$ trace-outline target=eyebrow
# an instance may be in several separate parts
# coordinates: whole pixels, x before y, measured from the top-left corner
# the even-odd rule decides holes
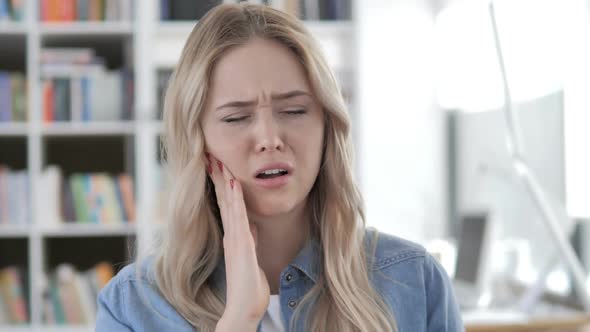
[[[284,93],[276,94],[272,94],[271,97],[272,100],[283,100],[293,98],[299,96],[306,96],[311,97],[311,95],[307,92],[299,90],[294,90]],[[257,103],[254,99],[250,101],[232,101],[217,107],[216,110],[219,110],[223,108],[238,107],[244,107],[253,106]]]

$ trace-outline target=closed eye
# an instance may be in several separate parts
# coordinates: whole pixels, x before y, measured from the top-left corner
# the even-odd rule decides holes
[[[306,113],[306,110],[302,109],[298,110],[292,110],[286,111],[284,112],[290,115],[301,115]]]
[[[235,123],[240,122],[250,117],[247,114],[246,116],[236,117],[223,119],[224,122],[229,123]],[[298,110],[290,110],[282,112],[288,115],[292,115],[294,116],[306,114],[308,112],[304,109],[300,109]]]
[[[243,120],[248,118],[250,116],[241,116],[243,117],[227,118],[223,120],[223,121],[227,123],[238,122],[239,122]]]

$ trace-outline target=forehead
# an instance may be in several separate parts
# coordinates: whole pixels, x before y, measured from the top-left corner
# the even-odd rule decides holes
[[[209,97],[213,100],[240,98],[252,98],[258,96],[260,92],[271,93],[278,93],[296,89],[310,91],[305,72],[303,66],[298,59],[287,47],[276,41],[258,38],[254,38],[243,45],[231,49],[218,60],[212,72]]]

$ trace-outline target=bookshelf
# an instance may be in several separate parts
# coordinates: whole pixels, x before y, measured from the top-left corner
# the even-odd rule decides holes
[[[48,281],[57,267],[63,263],[69,263],[79,271],[86,271],[102,261],[110,262],[116,272],[151,244],[158,226],[161,212],[152,207],[161,206],[161,167],[159,161],[159,140],[163,129],[159,114],[159,84],[158,73],[167,73],[174,67],[186,39],[196,22],[170,20],[160,21],[160,0],[133,1],[130,19],[65,22],[43,19],[41,0],[24,0],[24,15],[20,21],[0,21],[0,71],[21,72],[26,78],[26,98],[27,120],[22,122],[0,122],[0,165],[6,165],[13,171],[23,171],[28,176],[27,191],[29,212],[24,223],[0,222],[0,269],[11,266],[21,267],[28,320],[25,324],[0,324],[0,331],[94,331],[93,324],[54,324],[45,321],[44,304]],[[134,77],[132,116],[125,120],[112,119],[91,121],[72,120],[47,122],[44,81],[48,79],[40,59],[46,48],[91,48],[103,61],[108,70],[127,68]],[[65,182],[70,175],[84,173],[130,174],[133,180],[135,211],[134,221],[124,220],[114,223],[84,223],[79,220],[56,221],[48,209],[48,197],[62,194],[48,195],[46,172],[48,165],[58,165]],[[344,20],[311,20],[305,22],[320,42],[329,61],[339,77],[343,77],[343,87],[347,96],[354,97],[352,81],[355,74],[354,21],[348,18]]]

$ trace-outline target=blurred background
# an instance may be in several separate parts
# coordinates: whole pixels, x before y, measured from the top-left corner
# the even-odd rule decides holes
[[[579,309],[583,303],[556,240],[555,232],[563,236],[584,270],[585,292],[590,291],[590,229],[586,222],[590,217],[590,130],[590,1],[584,0],[498,0],[493,3],[511,100],[505,94],[487,0],[256,0],[302,18],[319,42],[338,79],[352,119],[355,148],[355,173],[365,199],[368,226],[420,243],[437,257],[454,281],[463,281],[478,307],[519,303],[519,296],[493,297],[509,285],[531,286],[543,275],[543,297],[550,296]],[[163,221],[167,182],[163,174],[160,147],[162,94],[189,32],[206,11],[226,0],[0,0],[0,331],[93,330],[96,293],[116,272],[148,248]],[[505,113],[507,100],[515,113],[524,157],[546,196],[546,205],[556,216],[559,228],[552,233],[528,188],[515,169],[510,151]]]

